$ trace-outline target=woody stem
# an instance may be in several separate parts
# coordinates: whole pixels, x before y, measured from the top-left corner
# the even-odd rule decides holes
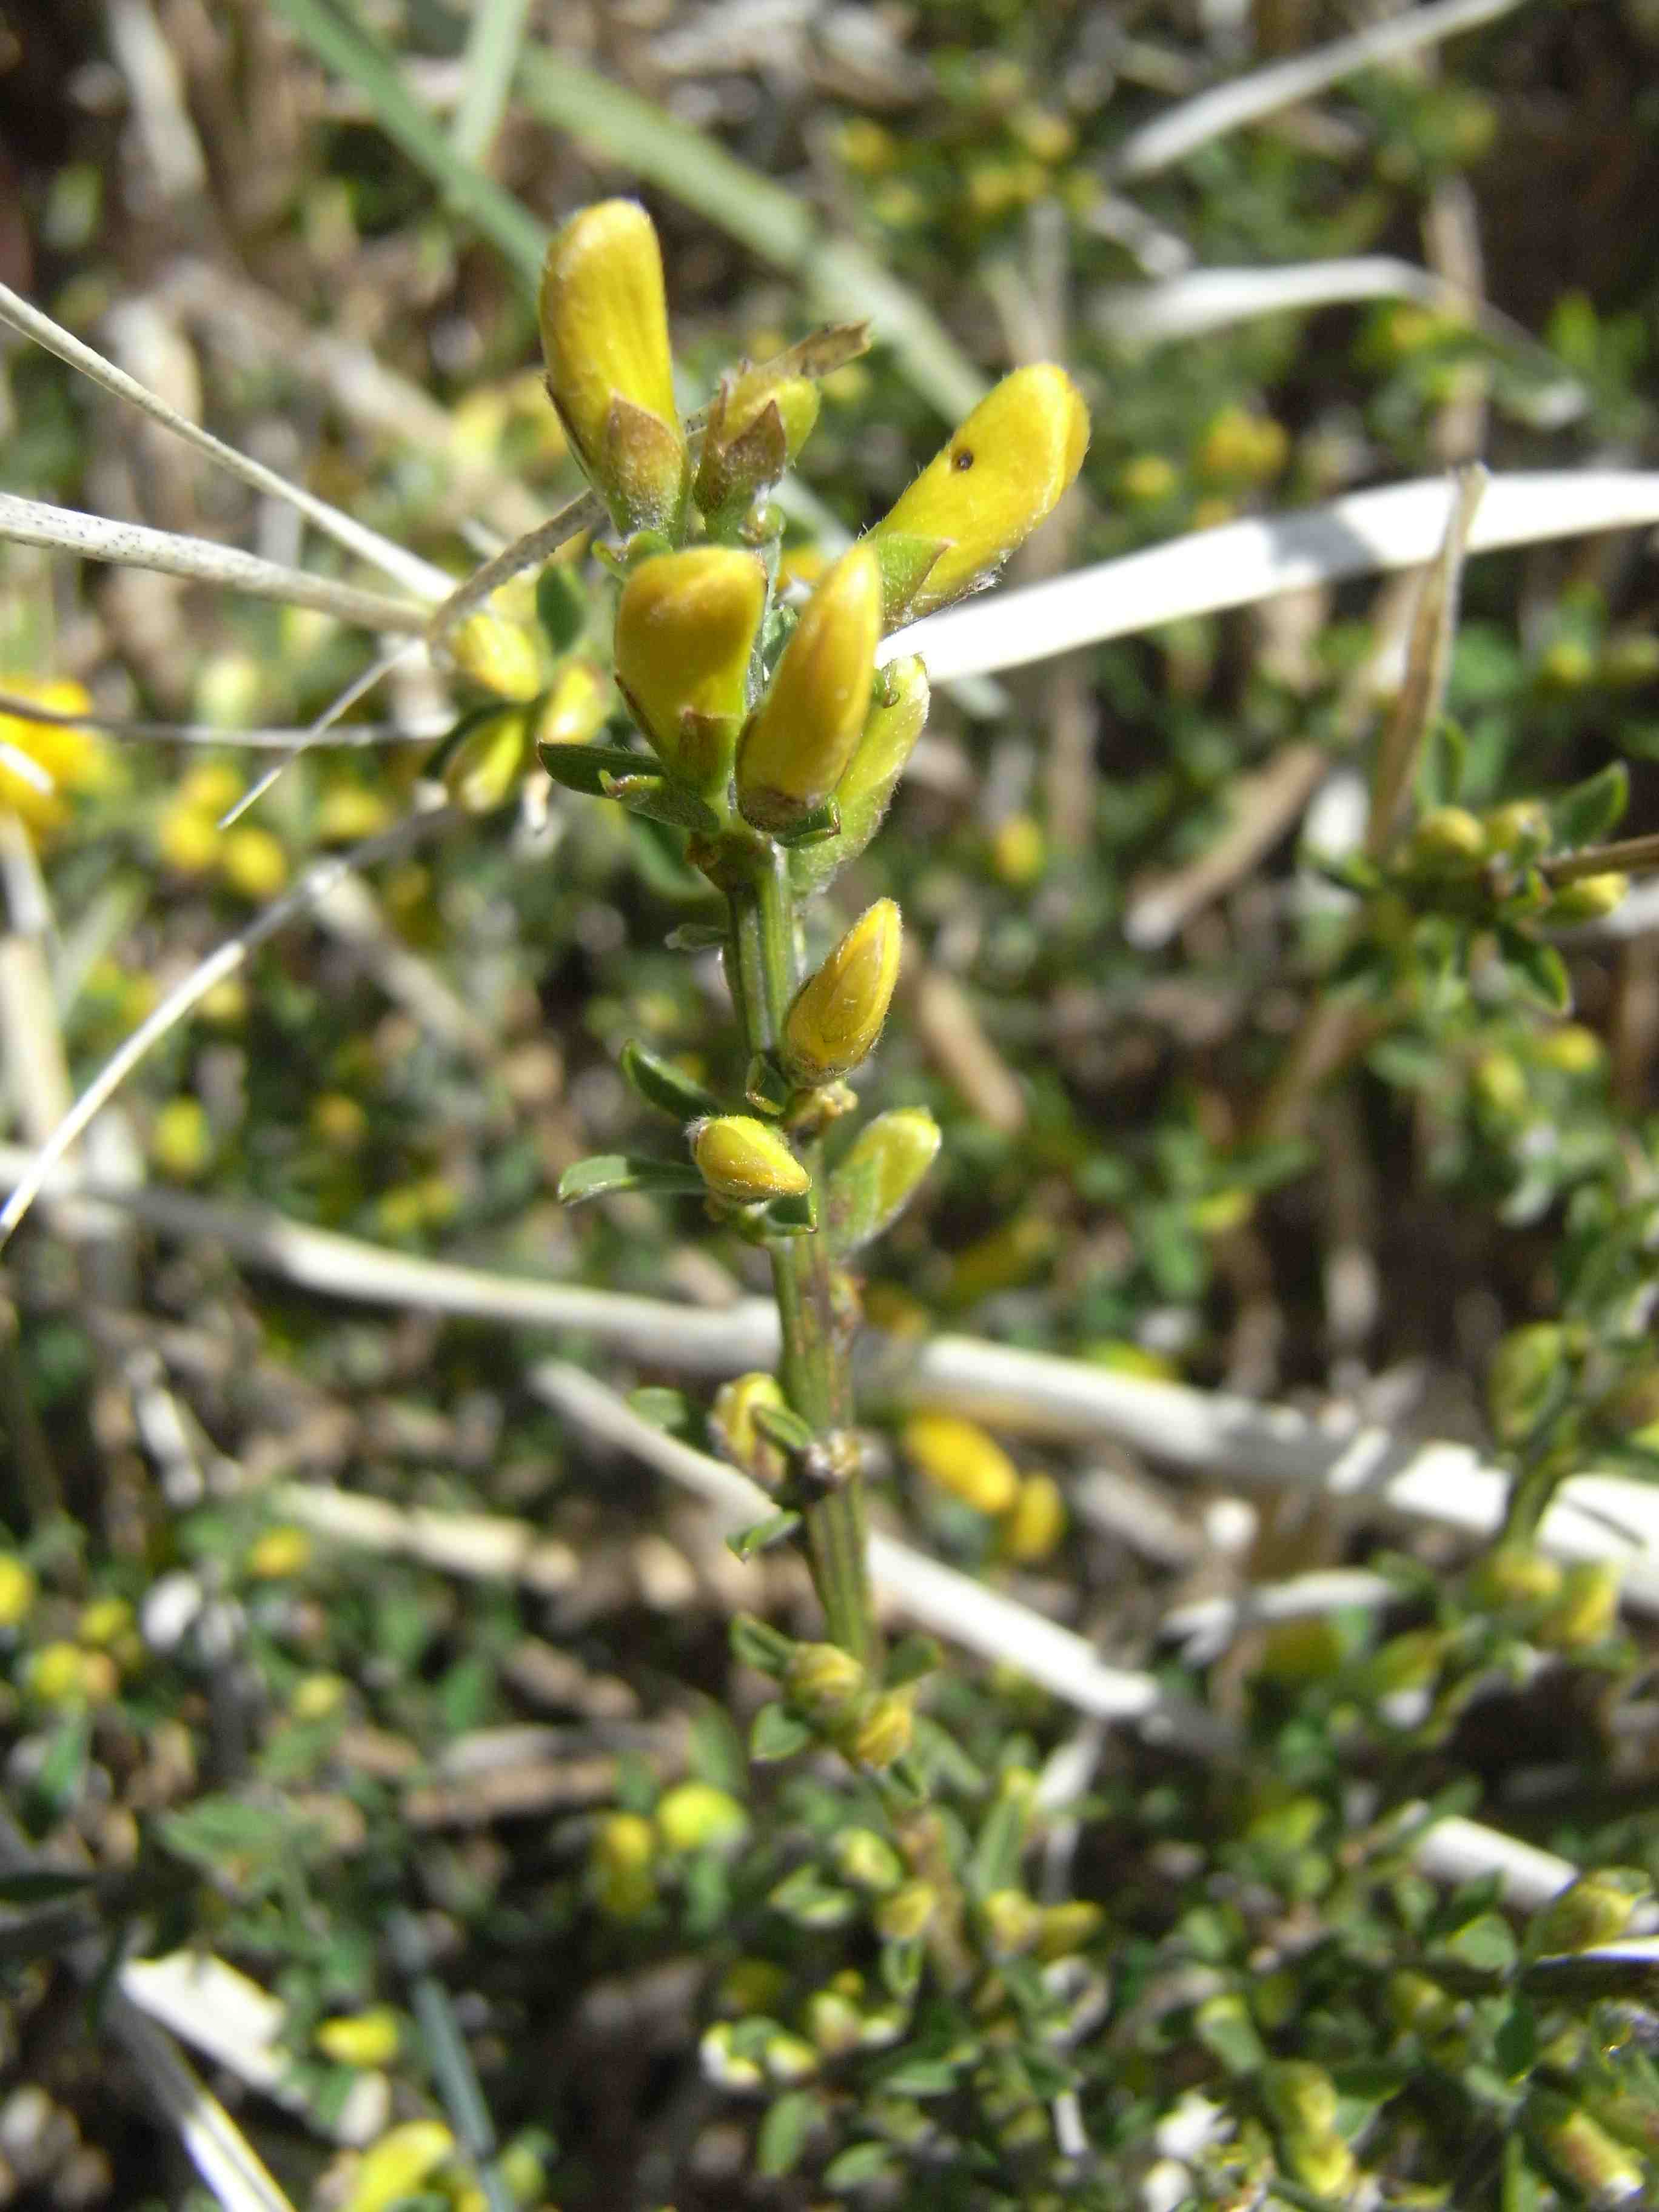
[[[832,1254],[821,1227],[804,1235],[775,1237],[769,1249],[781,1332],[781,1379],[787,1401],[820,1438],[829,1443],[852,1425],[854,1407],[845,1331],[836,1320]],[[727,890],[730,920],[729,973],[746,1048],[751,1054],[775,1048],[799,978],[794,898],[785,852],[769,841]],[[807,1559],[831,1639],[873,1672],[881,1655],[867,1571],[866,1510],[862,1476],[855,1467],[803,1509]],[[823,1203],[821,1146],[815,1140],[805,1147],[805,1161]]]

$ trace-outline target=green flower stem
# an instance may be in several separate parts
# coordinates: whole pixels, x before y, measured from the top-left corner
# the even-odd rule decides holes
[[[836,1322],[831,1256],[823,1234],[776,1238],[769,1248],[782,1340],[781,1378],[788,1403],[820,1437],[850,1428],[854,1408],[846,1347]],[[794,900],[785,852],[767,840],[728,888],[732,991],[746,1048],[750,1054],[775,1048],[799,979]],[[862,1476],[856,1469],[805,1510],[805,1535],[809,1563],[830,1638],[875,1673],[881,1656],[867,1568],[866,1519]],[[821,1147],[815,1142],[806,1149],[815,1188],[822,1188]]]

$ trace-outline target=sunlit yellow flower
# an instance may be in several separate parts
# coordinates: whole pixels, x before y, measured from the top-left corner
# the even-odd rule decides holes
[[[37,722],[0,711],[0,805],[15,813],[37,836],[46,836],[61,828],[70,817],[71,798],[108,787],[115,766],[108,746],[94,732],[74,723]],[[92,702],[83,686],[74,682],[0,673],[0,690],[54,713],[70,715],[88,712]],[[40,775],[32,776],[21,763],[32,763]]]

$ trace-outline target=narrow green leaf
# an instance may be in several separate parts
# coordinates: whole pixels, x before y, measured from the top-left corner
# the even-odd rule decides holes
[[[16,1906],[37,1905],[80,1895],[98,1880],[94,1871],[46,1868],[21,1869],[0,1875],[0,1905]]]
[[[591,797],[608,796],[603,780],[605,775],[630,776],[651,769],[651,757],[633,749],[596,744],[544,744],[538,746],[538,757],[547,775],[564,787]]]
[[[665,1195],[701,1194],[706,1187],[693,1166],[618,1155],[597,1155],[573,1164],[562,1176],[557,1194],[562,1203],[575,1204],[628,1191],[645,1191]]]
[[[757,1553],[783,1540],[802,1525],[802,1516],[797,1512],[782,1510],[728,1536],[726,1540],[728,1547],[738,1559],[745,1563]]]
[[[811,2135],[823,2124],[824,2114],[818,2097],[811,2090],[792,2090],[774,2102],[763,2120],[757,2136],[756,2163],[758,2172],[769,2178],[781,2179],[794,2170]]]
[[[775,1763],[792,1757],[808,1747],[814,1740],[812,1729],[778,1702],[762,1706],[752,1725],[750,1740],[750,1756],[757,1762]]]
[[[1572,788],[1552,804],[1550,811],[1555,849],[1573,849],[1602,842],[1622,818],[1628,801],[1630,776],[1624,763],[1619,760]]]
[[[793,1640],[757,1617],[740,1613],[734,1616],[727,1633],[732,1655],[740,1662],[775,1678],[781,1677],[787,1668],[795,1649]]]
[[[619,1064],[623,1076],[642,1101],[682,1124],[720,1113],[720,1108],[714,1095],[678,1067],[632,1040],[623,1048]]]
[[[1499,933],[1505,969],[1523,995],[1553,1013],[1564,1014],[1571,1011],[1572,1001],[1570,975],[1565,959],[1556,945],[1506,929]]]
[[[602,769],[599,779],[603,794],[613,799],[636,815],[672,827],[711,836],[719,830],[720,822],[712,808],[693,793],[659,775],[648,774],[615,775]]]

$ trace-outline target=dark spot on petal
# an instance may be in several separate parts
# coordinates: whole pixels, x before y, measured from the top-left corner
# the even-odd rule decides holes
[[[975,455],[972,449],[964,447],[957,450],[952,456],[952,467],[958,471],[968,471],[975,465]]]

